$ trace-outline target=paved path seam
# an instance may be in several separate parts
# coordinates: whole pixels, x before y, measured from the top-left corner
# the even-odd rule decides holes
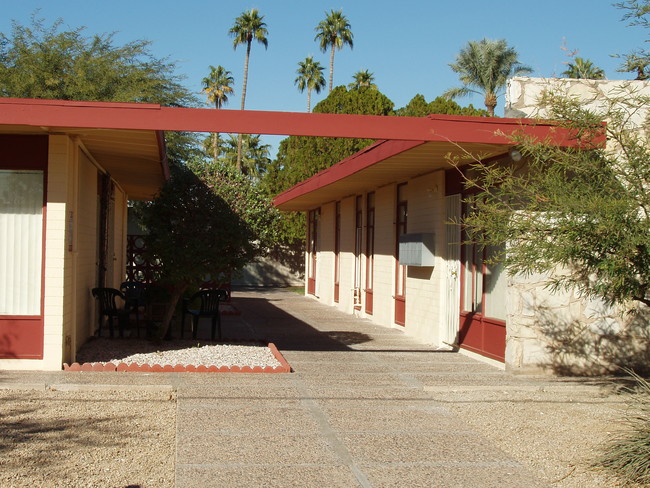
[[[329,423],[327,416],[320,406],[312,399],[307,387],[302,381],[299,375],[294,373],[293,379],[296,388],[301,394],[302,398],[301,403],[306,407],[318,424],[321,432],[325,437],[332,449],[345,465],[349,467],[357,480],[360,486],[364,488],[373,488],[365,474],[355,463],[350,452],[345,446]]]

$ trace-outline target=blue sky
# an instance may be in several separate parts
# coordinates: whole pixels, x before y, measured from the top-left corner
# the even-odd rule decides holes
[[[250,2],[202,0],[0,0],[3,13],[0,23],[0,32],[10,33],[12,19],[27,26],[36,8],[48,24],[60,17],[69,28],[86,26],[88,34],[116,32],[116,42],[123,43],[138,39],[151,40],[153,54],[175,61],[187,87],[200,94],[202,78],[207,75],[210,65],[222,65],[233,73],[236,93],[225,108],[238,109],[245,51],[243,47],[234,50],[228,31],[237,16],[246,9],[257,8],[264,17],[269,33],[267,51],[260,43],[252,47],[246,108],[253,110],[306,111],[306,93],[299,93],[294,84],[298,62],[311,54],[328,70],[329,53],[321,53],[314,39],[316,26],[330,9],[342,9],[350,22],[354,36],[354,49],[345,48],[335,54],[334,85],[348,84],[356,71],[367,69],[373,73],[379,89],[394,102],[396,108],[403,106],[418,92],[429,101],[459,83],[457,77],[448,66],[468,40],[505,38],[519,52],[520,60],[534,69],[532,76],[548,77],[561,74],[570,59],[562,48],[563,44],[603,69],[608,79],[632,79],[632,74],[615,72],[620,61],[611,56],[642,46],[648,33],[638,27],[628,27],[621,19],[623,12],[613,6],[611,0],[466,0],[459,2],[444,0],[336,0],[332,3],[303,0],[259,0]],[[458,103],[482,106],[480,98],[466,98]],[[503,115],[504,100],[499,98],[496,115]],[[312,94],[312,106],[327,94]]]

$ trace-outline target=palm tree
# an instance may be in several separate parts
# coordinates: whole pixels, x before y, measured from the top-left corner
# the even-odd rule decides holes
[[[247,84],[249,61],[252,42],[254,40],[262,44],[267,48],[268,44],[267,36],[268,32],[265,24],[257,9],[253,9],[243,12],[240,16],[235,19],[235,23],[228,33],[233,37],[233,46],[235,49],[242,44],[246,44],[246,52],[243,77],[241,104],[241,110],[244,110]],[[240,134],[238,141],[238,147],[237,168],[241,171],[241,150],[242,138]]]
[[[203,86],[203,90],[207,95],[208,101],[213,102],[216,109],[220,109],[228,100],[228,95],[234,92],[231,86],[234,82],[234,78],[231,76],[231,72],[226,70],[221,66],[215,67],[210,64],[210,74],[202,80]],[[213,133],[213,154],[215,162],[218,160],[219,150],[219,133]]]
[[[267,166],[270,162],[270,144],[262,144],[260,135],[254,135],[246,134],[236,137],[230,134],[225,141],[224,156],[223,160],[227,163],[233,165],[237,164],[237,157],[239,149],[239,140],[241,136],[242,157],[240,171],[252,179],[256,179],[265,172]]]
[[[318,61],[314,61],[312,56],[308,56],[304,61],[298,63],[299,67],[297,71],[298,77],[296,78],[294,83],[298,86],[298,89],[301,93],[307,90],[307,112],[310,113],[311,99],[311,94],[312,90],[318,93],[327,85],[323,73],[324,68],[323,68]]]
[[[334,55],[336,49],[342,49],[346,44],[353,48],[353,35],[350,29],[350,25],[346,17],[342,14],[342,10],[337,11],[331,10],[328,15],[326,11],[326,16],[325,20],[321,21],[315,29],[317,33],[315,40],[319,41],[319,45],[322,52],[326,52],[329,47],[331,49],[330,58],[329,87],[331,93],[333,86]]]
[[[523,65],[518,61],[518,54],[514,48],[508,46],[504,39],[494,41],[492,40],[484,39],[480,41],[471,41],[457,54],[456,62],[449,65],[455,73],[459,73],[459,79],[464,86],[450,89],[443,94],[444,98],[452,99],[474,93],[484,95],[484,103],[490,115],[494,117],[494,110],[497,104],[497,99],[506,86],[507,79],[512,76],[530,74],[533,70],[529,66]]]
[[[374,84],[374,73],[370,73],[367,69],[362,71],[359,71],[353,75],[353,83],[348,84],[348,88],[356,90],[363,88],[377,88],[376,84]]]
[[[572,63],[567,63],[568,68],[561,74],[568,78],[581,79],[590,79],[597,80],[604,79],[605,75],[604,71],[596,66],[589,60],[578,57],[576,57]]]

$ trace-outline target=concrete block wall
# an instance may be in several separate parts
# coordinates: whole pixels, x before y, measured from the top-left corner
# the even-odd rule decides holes
[[[441,294],[444,288],[444,258],[440,254],[446,247],[444,228],[445,208],[444,171],[438,171],[408,181],[408,210],[407,233],[434,233],[435,245],[436,265],[432,267],[419,267],[409,266],[407,270],[406,293],[406,332],[426,342],[433,343],[439,342],[440,330],[444,316]]]
[[[552,292],[547,288],[548,276],[544,275],[512,276],[508,277],[506,365],[510,370],[526,372],[545,371],[562,374],[596,374],[616,371],[619,365],[638,365],[645,369],[650,357],[650,344],[647,331],[648,313],[626,314],[599,301],[582,297],[571,291]],[[605,108],[605,98],[640,95],[650,96],[650,82],[642,81],[550,79],[517,77],[509,80],[506,97],[506,117],[545,117],[549,114],[538,102],[543,91],[551,89],[580,98],[586,108],[598,111]],[[635,128],[645,126],[649,107],[640,107],[629,120]]]

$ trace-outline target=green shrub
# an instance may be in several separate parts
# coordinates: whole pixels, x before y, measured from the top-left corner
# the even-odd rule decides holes
[[[645,486],[650,486],[650,384],[647,380],[630,371],[636,385],[630,391],[629,412],[624,420],[626,428],[605,446],[603,454],[597,461],[597,466],[604,468],[613,474],[628,481]]]

